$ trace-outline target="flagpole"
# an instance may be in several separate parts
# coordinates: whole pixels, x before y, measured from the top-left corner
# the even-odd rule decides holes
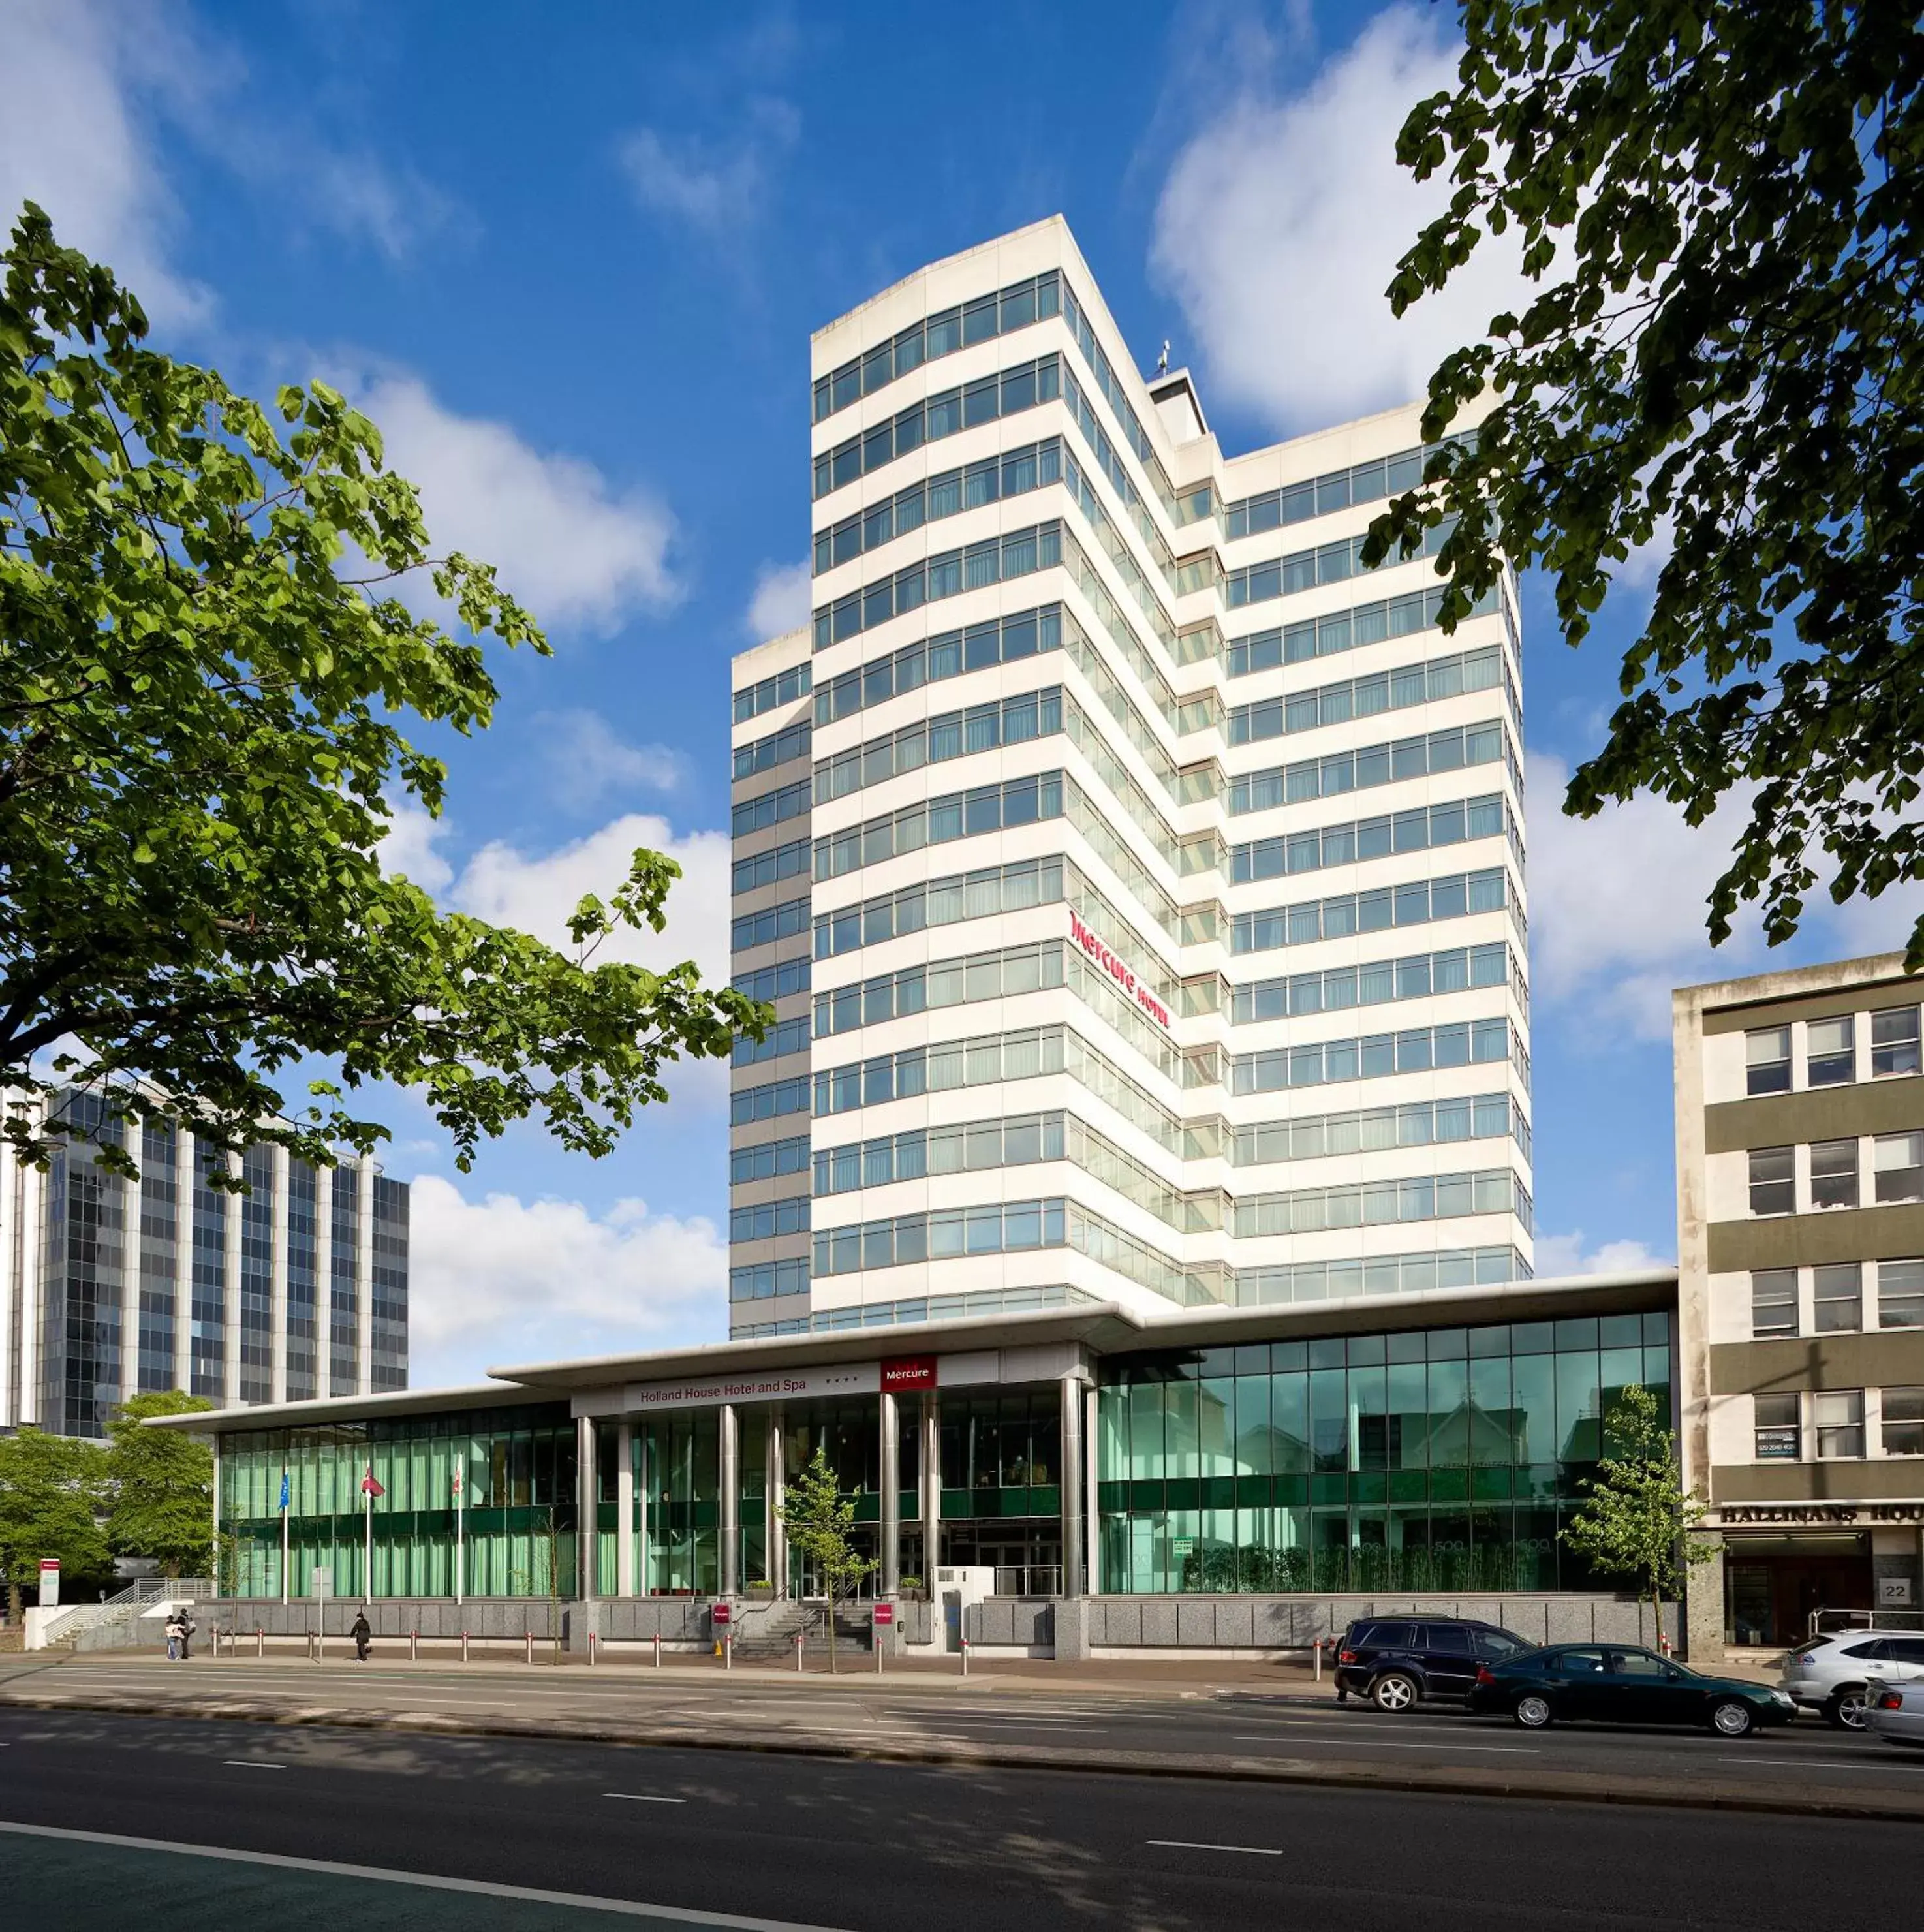
[[[464,1600],[465,1570],[464,1564],[464,1472],[461,1466],[465,1459],[463,1456],[457,1464],[454,1481],[457,1512],[457,1544],[455,1576],[455,1598],[458,1605]]]
[[[373,1498],[371,1486],[364,1486],[365,1528],[364,1581],[364,1603],[371,1604],[372,1562],[372,1504]],[[371,1480],[371,1462],[368,1472]]]
[[[289,1522],[290,1516],[288,1473],[284,1469],[281,1494],[282,1538],[282,1582],[281,1600],[284,1606],[289,1602]]]

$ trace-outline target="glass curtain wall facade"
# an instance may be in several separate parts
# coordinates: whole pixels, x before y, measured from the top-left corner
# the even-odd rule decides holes
[[[1659,1312],[1297,1340],[1112,1359],[1101,1364],[1097,1440],[1102,1592],[1567,1591],[1607,1587],[1560,1539],[1608,1441],[1608,1418],[1623,1388],[1644,1385],[1671,1411],[1673,1348],[1671,1316]]]
[[[142,1120],[133,1153],[140,1172],[136,1180],[106,1171],[87,1142],[64,1140],[43,1175],[0,1148],[0,1322],[5,1328],[0,1377],[0,1429],[30,1424],[63,1433],[100,1437],[115,1406],[141,1392],[183,1388],[226,1406],[402,1390],[407,1382],[408,1190],[364,1164],[319,1169],[263,1144],[232,1162],[162,1114]],[[125,1145],[130,1125],[110,1097],[74,1088],[33,1104]],[[215,1184],[232,1175],[246,1184],[243,1192]],[[363,1228],[360,1204],[372,1200],[372,1225]],[[324,1292],[328,1354],[321,1357]]]
[[[809,626],[738,658],[733,680],[733,974],[777,1014],[764,1040],[739,1042],[731,1079],[731,1335],[743,1337],[1116,1300],[1142,1313],[1412,1292],[1521,1279],[1531,1270],[1530,1138],[1520,644],[1512,584],[1446,635],[1430,556],[1362,570],[1360,539],[1389,496],[1421,478],[1416,407],[1236,456],[1220,449],[1185,375],[1140,380],[1065,224],[1052,220],[923,270],[817,334],[813,346],[813,613]]]

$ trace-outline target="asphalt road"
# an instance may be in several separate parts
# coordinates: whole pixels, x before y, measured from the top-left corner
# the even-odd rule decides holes
[[[164,1852],[18,1836],[7,1826],[52,1826],[723,1914],[786,1924],[960,1932],[1083,1924],[1170,1928],[1313,1923],[1323,1928],[1688,1927],[1886,1932],[1914,1916],[1924,1840],[1914,1826],[1643,1810],[986,1768],[908,1766],[796,1757],[13,1711],[0,1712],[0,1891],[20,1924],[86,1927],[184,1911],[202,1927],[340,1922],[361,1932],[392,1926],[572,1926],[607,1922],[596,1913]]]
[[[1678,1778],[1753,1792],[1789,1789],[1856,1799],[1892,1792],[1924,1802],[1924,1752],[1904,1752],[1870,1736],[1836,1732],[1809,1714],[1794,1726],[1734,1742],[1704,1732],[1571,1726],[1527,1734],[1505,1721],[1438,1708],[1390,1718],[1367,1706],[1248,1692],[1185,1696],[1053,1692],[1034,1685],[926,1678],[749,1678],[691,1668],[635,1671],[296,1664],[222,1659],[187,1665],[81,1658],[47,1667],[23,1658],[0,1675],[0,1712],[20,1697],[80,1706],[136,1700],[190,1710],[234,1699],[264,1713],[377,1713],[403,1721],[640,1725],[658,1741],[916,1746],[1047,1747],[1092,1754],[1166,1754],[1347,1766],[1500,1772],[1520,1783],[1542,1772],[1584,1776],[1599,1784]]]

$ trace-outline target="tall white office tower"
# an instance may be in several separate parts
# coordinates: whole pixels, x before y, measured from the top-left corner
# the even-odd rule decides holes
[[[1236,456],[1224,454],[1186,371],[1141,379],[1064,222],[1053,218],[922,270],[818,332],[812,344],[814,621],[738,658],[733,680],[735,975],[779,1015],[763,1042],[739,1045],[733,1076],[731,1333],[739,1336],[1111,1300],[1149,1318],[1175,1309],[1404,1297],[1528,1276],[1531,1239],[1519,630],[1512,584],[1447,636],[1428,560],[1362,569],[1361,538],[1383,501],[1421,474],[1414,405]]]

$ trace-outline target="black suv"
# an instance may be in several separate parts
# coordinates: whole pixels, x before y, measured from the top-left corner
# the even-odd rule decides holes
[[[1351,1694],[1368,1697],[1383,1711],[1399,1714],[1423,1699],[1467,1699],[1480,1664],[1494,1665],[1538,1648],[1502,1628],[1474,1620],[1405,1616],[1358,1619],[1349,1626],[1339,1646],[1335,1679],[1339,1702]]]

